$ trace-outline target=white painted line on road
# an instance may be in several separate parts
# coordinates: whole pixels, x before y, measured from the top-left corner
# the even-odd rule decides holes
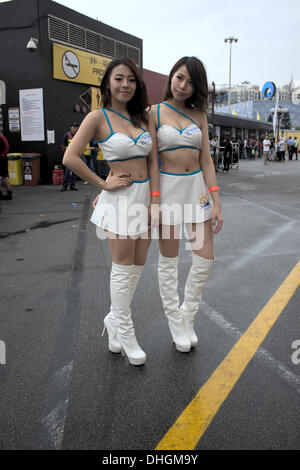
[[[42,419],[42,422],[45,426],[48,432],[48,436],[51,441],[51,443],[55,450],[60,450],[61,448],[64,433],[65,421],[66,416],[68,408],[68,398],[62,402],[46,416],[46,417]]]
[[[69,364],[67,364],[57,371],[55,372],[53,377],[56,381],[57,384],[63,385],[67,385],[71,374],[73,369],[73,361],[70,361]]]
[[[230,193],[225,192],[227,191],[222,191],[222,193],[221,194],[236,201],[238,198],[238,201],[246,204],[254,206],[262,210],[289,221],[300,225],[300,221],[294,219],[272,209],[270,209],[255,202],[247,200],[243,198],[238,196],[234,196]]]
[[[291,222],[282,226],[277,229],[273,230],[270,235],[266,236],[261,240],[255,244],[251,249],[247,248],[247,252],[246,255],[239,257],[236,262],[233,263],[229,268],[234,270],[240,268],[245,265],[254,258],[258,255],[263,252],[285,233],[291,231],[295,225],[294,222]]]

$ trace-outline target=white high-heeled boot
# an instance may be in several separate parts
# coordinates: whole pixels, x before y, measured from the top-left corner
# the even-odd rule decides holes
[[[171,259],[160,254],[158,266],[158,271],[159,289],[164,308],[168,321],[168,323],[176,349],[182,352],[189,352],[191,348],[191,343],[187,334],[185,331],[182,319],[182,315],[179,309],[178,282],[178,256]]]
[[[203,290],[207,282],[214,260],[201,257],[192,252],[192,265],[187,278],[185,288],[184,297],[184,301],[180,308],[183,318],[184,327],[190,339],[192,347],[196,346],[198,342],[198,339],[194,330],[194,323],[195,317],[198,311],[201,300]]]
[[[111,300],[114,314],[117,326],[117,338],[122,348],[122,350],[127,356],[131,364],[136,365],[141,365],[145,363],[146,359],[146,355],[139,345],[136,338],[130,311],[131,293],[130,283],[132,274],[133,265],[121,265],[113,263],[111,272],[110,285]]]
[[[119,353],[122,351],[122,347],[117,337],[117,325],[112,305],[109,312],[104,319],[104,326],[102,334],[102,337],[107,329],[109,341],[108,346],[110,351],[114,353]],[[131,304],[138,283],[142,272],[144,268],[144,266],[137,265],[133,265],[132,274],[130,281],[130,296],[129,300]]]

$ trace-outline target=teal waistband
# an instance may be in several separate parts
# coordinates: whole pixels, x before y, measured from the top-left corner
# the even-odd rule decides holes
[[[149,177],[143,180],[131,180],[133,184],[134,183],[144,183],[148,181],[149,181]]]
[[[147,158],[147,155],[140,155],[142,156],[127,157],[129,158],[116,159],[112,160],[106,159],[107,162],[113,162],[111,163],[117,162],[121,162],[133,159],[142,158]]]
[[[200,169],[193,172],[187,173],[174,173],[168,172],[161,170],[160,171],[161,174],[164,174],[178,176],[187,176],[196,174],[202,172],[202,171],[201,167]]]

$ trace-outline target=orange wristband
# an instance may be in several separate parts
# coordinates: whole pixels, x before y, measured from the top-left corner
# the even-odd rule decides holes
[[[160,197],[160,192],[158,191],[153,191],[149,194],[152,196],[155,196]]]
[[[208,188],[209,192],[218,191],[219,190],[219,186],[215,186]]]

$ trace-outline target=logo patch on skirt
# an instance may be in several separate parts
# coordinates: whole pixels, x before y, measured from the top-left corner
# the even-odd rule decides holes
[[[211,204],[209,199],[207,195],[205,195],[203,196],[198,198],[199,200],[200,207],[203,208],[209,207],[210,205]]]

